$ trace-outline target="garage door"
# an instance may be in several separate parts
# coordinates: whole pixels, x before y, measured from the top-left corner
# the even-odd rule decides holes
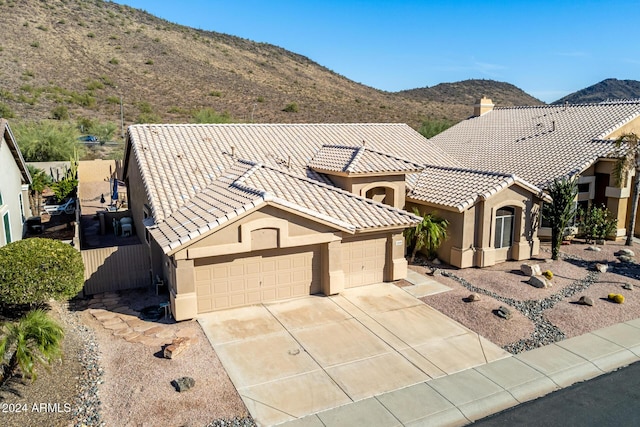
[[[286,299],[320,292],[320,253],[317,247],[298,248],[271,250],[230,256],[214,257],[195,261],[195,281],[199,313],[271,301]]]
[[[343,264],[343,268],[345,276],[345,288],[360,286],[382,282],[384,278],[384,272],[386,256],[386,238],[361,240],[343,243],[342,248]]]

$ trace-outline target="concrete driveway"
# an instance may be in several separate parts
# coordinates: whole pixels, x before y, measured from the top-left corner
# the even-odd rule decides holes
[[[284,302],[264,304],[202,315],[198,320],[251,414],[259,425],[273,425],[422,382],[510,356],[503,350],[392,284],[384,283],[345,290],[342,294],[330,297],[311,296]]]

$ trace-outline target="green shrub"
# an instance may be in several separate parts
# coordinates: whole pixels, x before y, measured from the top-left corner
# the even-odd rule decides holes
[[[26,161],[31,162],[66,161],[74,157],[75,153],[84,149],[77,141],[78,133],[72,124],[62,121],[57,121],[48,120],[39,122],[17,122],[12,125],[12,129],[21,151]]]
[[[447,129],[453,125],[453,123],[447,120],[427,120],[422,123],[418,131],[421,134],[426,138],[430,138],[442,132]]]
[[[30,238],[17,241],[0,248],[0,303],[9,305],[14,304],[41,304],[52,298],[58,300],[70,299],[75,296],[81,291],[84,281],[84,266],[80,252],[68,244],[57,240],[38,238]]]
[[[617,218],[613,217],[610,211],[603,205],[601,206],[592,206],[585,212],[581,209],[579,213],[580,221],[578,221],[578,225],[583,236],[589,242],[596,240],[603,240],[617,231]]]
[[[154,63],[154,61],[152,60],[148,60],[144,63],[147,65],[153,65]]]
[[[194,123],[198,123],[202,124],[207,123],[231,123],[231,118],[228,112],[224,112],[221,114],[210,108],[205,108],[195,112],[192,116]]]
[[[209,92],[209,96],[220,97],[222,96],[222,92],[213,90]]]
[[[9,119],[14,117],[14,113],[8,105],[4,103],[0,103],[0,117],[3,118]]]
[[[31,43],[30,46],[34,48],[38,48],[40,46],[39,42],[35,41]]]
[[[87,34],[87,37],[91,38],[95,38],[95,33],[91,32]]]
[[[58,120],[67,120],[69,119],[69,115],[67,107],[63,105],[59,105],[54,108],[51,112],[52,116],[53,119]]]
[[[256,100],[257,102],[261,103],[265,101],[265,98],[263,96],[259,96]]]
[[[109,60],[109,63],[115,65],[119,64],[119,60],[117,58],[113,57]]]
[[[294,103],[290,103],[281,111],[288,112],[298,112],[299,110],[297,103],[293,102]]]

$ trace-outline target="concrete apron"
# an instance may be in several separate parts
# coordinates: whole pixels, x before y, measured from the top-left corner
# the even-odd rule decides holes
[[[282,302],[259,305],[201,315],[198,320],[254,419],[260,425],[274,425],[450,374],[511,356],[507,352],[393,285],[383,283],[346,290],[339,295],[329,297],[313,296]]]

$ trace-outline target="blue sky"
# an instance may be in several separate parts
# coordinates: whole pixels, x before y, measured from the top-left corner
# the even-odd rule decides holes
[[[608,78],[640,80],[640,38],[636,22],[640,14],[640,1],[497,1],[487,0],[465,1],[397,1],[312,0],[302,1],[278,0],[186,0],[178,1],[138,0],[117,0],[116,2],[138,8],[170,21],[196,28],[226,33],[255,41],[273,44],[302,55],[350,79],[381,90],[392,91],[422,87],[474,78],[504,81],[515,85],[542,101],[549,102]]]

